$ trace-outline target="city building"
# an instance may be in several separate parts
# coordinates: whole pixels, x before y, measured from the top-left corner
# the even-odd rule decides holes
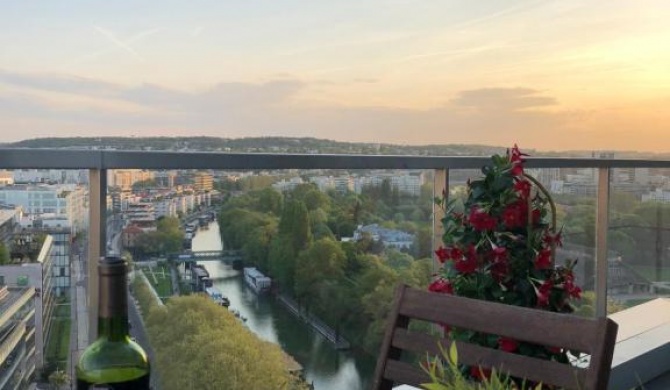
[[[299,185],[304,184],[304,180],[300,177],[295,176],[289,179],[284,179],[280,181],[273,184],[272,185],[273,188],[280,192],[287,192],[292,190]]]
[[[66,219],[74,235],[86,229],[87,223],[86,190],[81,186],[69,184],[50,185],[42,184],[37,185],[16,185],[0,187],[0,204],[16,206],[21,206],[25,215],[36,217],[46,214],[55,215]]]
[[[403,249],[410,249],[414,242],[414,235],[402,231],[384,228],[377,224],[365,225],[361,225],[354,231],[353,240],[357,241],[363,238],[365,234],[369,234],[374,241],[381,241],[386,248],[391,248],[400,250]]]
[[[9,242],[13,235],[15,231],[19,225],[18,221],[20,220],[21,216],[21,207],[16,208],[0,209],[0,243],[5,243]]]
[[[641,196],[641,202],[655,202],[670,203],[670,191],[661,189],[656,189],[656,190],[646,193]]]
[[[129,203],[124,213],[124,218],[129,225],[134,225],[146,231],[155,230],[156,228],[156,215],[153,203],[149,202],[141,201],[139,202]]]
[[[204,172],[196,172],[193,177],[193,189],[197,192],[207,192],[213,190],[213,177],[210,173]]]
[[[330,190],[334,190],[340,193],[344,193],[354,191],[354,180],[351,176],[347,175],[343,175],[341,176],[314,176],[309,178],[309,181],[317,185],[320,191],[325,192]]]
[[[34,252],[28,253],[29,257],[18,260],[11,264],[0,266],[0,285],[13,286],[34,292],[34,341],[35,351],[34,356],[36,369],[41,369],[45,363],[45,352],[49,341],[51,329],[51,321],[55,304],[55,296],[53,288],[52,268],[51,264],[52,260],[51,254],[54,242],[52,236],[46,235],[36,256]],[[7,313],[3,312],[0,316],[0,327],[2,322]],[[16,249],[12,247],[13,257]]]
[[[9,185],[10,185],[14,184],[14,180],[12,171],[2,170],[0,170],[0,186]]]
[[[54,293],[58,296],[69,295],[70,289],[70,253],[73,236],[70,228],[66,220],[53,216],[44,216],[34,219],[23,218],[20,222],[20,231],[13,235],[30,235],[49,234],[53,239],[53,247],[51,251],[51,258],[53,283]]]
[[[148,170],[130,169],[125,169],[121,170],[111,170],[108,174],[108,186],[120,188],[121,190],[128,191],[132,189],[133,184],[141,181],[154,180],[155,178],[154,172]]]
[[[157,185],[162,187],[171,188],[175,186],[177,174],[176,171],[158,171],[154,173],[154,179]]]
[[[36,355],[36,315],[35,304],[37,300],[34,288],[29,286],[9,286],[4,283],[0,283],[0,389],[27,389],[36,369],[37,360]]]
[[[353,183],[354,191],[360,194],[365,186],[381,186],[384,181],[388,181],[391,187],[395,189],[402,195],[419,196],[421,192],[421,187],[425,181],[423,171],[395,171],[378,171],[369,175],[356,177]]]
[[[13,179],[14,183],[21,184],[35,184],[39,183],[54,184],[88,184],[88,171],[79,169],[75,170],[51,169],[22,169],[12,171]]]

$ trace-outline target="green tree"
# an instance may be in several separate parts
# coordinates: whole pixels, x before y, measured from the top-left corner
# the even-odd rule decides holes
[[[154,347],[156,358],[155,364],[158,369],[162,388],[167,390],[196,389],[286,389],[289,383],[296,384],[287,369],[282,351],[277,345],[261,340],[247,329],[229,312],[205,297],[196,295],[171,299],[164,308],[154,308],[148,316],[147,326],[151,342]]]
[[[0,243],[0,265],[2,265],[9,264],[11,259],[10,258],[9,252],[5,244],[4,243]]]
[[[308,246],[311,242],[311,231],[308,210],[304,203],[300,201],[291,200],[286,203],[279,223],[278,232],[281,237],[289,239],[295,253],[297,253]]]
[[[258,194],[258,211],[270,213],[277,215],[280,213],[283,201],[282,196],[280,193],[272,188],[268,188],[261,190]]]
[[[320,289],[324,287],[327,282],[337,282],[344,277],[344,269],[346,265],[346,255],[338,243],[330,239],[322,239],[317,241],[309,248],[300,253],[297,259],[295,269],[295,286],[294,290],[299,299],[308,306],[312,303]]]
[[[277,236],[272,239],[269,249],[268,260],[268,268],[275,281],[278,282],[282,289],[291,292],[293,291],[295,270],[296,253],[291,242],[283,236]]]

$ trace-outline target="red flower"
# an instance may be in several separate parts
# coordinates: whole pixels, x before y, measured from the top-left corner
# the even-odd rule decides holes
[[[525,161],[526,160],[521,157],[524,156],[528,156],[528,154],[524,153],[521,152],[516,143],[511,150],[511,151],[512,152],[508,151],[510,162],[515,163],[524,163]]]
[[[491,369],[484,368],[476,366],[471,366],[470,369],[470,373],[471,377],[479,381],[483,381],[484,379],[488,379],[491,377],[492,371]]]
[[[574,282],[574,277],[572,273],[568,273],[565,278],[564,285],[564,290],[572,297],[577,299],[581,298],[581,292],[582,292],[581,288],[575,285]]]
[[[454,267],[459,273],[466,274],[474,273],[477,269],[477,256],[476,251],[474,245],[470,245],[468,249],[467,255],[462,259],[454,261]]]
[[[440,263],[444,263],[446,260],[450,258],[450,251],[447,249],[441,246],[440,247],[439,249],[435,251],[435,253],[437,256]]]
[[[526,154],[521,152],[516,144],[515,144],[511,151],[512,152],[508,151],[509,160],[512,165],[511,174],[515,176],[519,176],[523,174],[523,164],[525,161],[521,156],[529,156]]]
[[[532,219],[533,224],[537,224],[540,223],[541,217],[541,211],[538,209],[533,209],[531,213]]]
[[[557,247],[561,247],[562,245],[562,232],[559,232],[552,236],[548,231],[543,238],[543,242],[547,245],[551,246],[552,244],[556,246]]]
[[[508,258],[508,255],[506,247],[494,246],[491,252],[492,256],[492,259],[494,263],[502,262],[506,262]]]
[[[491,230],[495,228],[497,224],[497,220],[482,209],[478,208],[472,208],[469,218],[469,222],[475,230],[480,231]]]
[[[435,253],[442,264],[447,260],[460,260],[463,256],[463,252],[459,248],[455,247],[440,247]]]
[[[503,222],[507,228],[511,228],[524,227],[527,223],[527,204],[524,200],[520,200],[509,205],[503,210],[502,217]]]
[[[551,291],[553,287],[553,282],[550,280],[545,280],[541,286],[536,289],[537,301],[537,306],[549,306],[549,298]]]
[[[507,275],[508,277],[509,271],[509,267],[508,263],[504,262],[497,262],[499,263],[494,263],[490,268],[491,275],[496,282],[500,282],[504,280]]]
[[[429,286],[428,290],[432,292],[442,293],[453,294],[453,285],[448,281],[444,279],[440,278],[432,282]]]
[[[515,182],[514,186],[514,190],[518,192],[523,199],[527,199],[530,195],[531,185],[529,181],[521,179],[520,179]]]
[[[506,352],[513,352],[517,350],[519,346],[519,344],[516,340],[509,338],[504,337],[500,337],[498,340],[498,349],[499,349]]]
[[[551,250],[544,247],[537,256],[534,263],[535,268],[540,270],[545,269],[551,268],[552,265]]]

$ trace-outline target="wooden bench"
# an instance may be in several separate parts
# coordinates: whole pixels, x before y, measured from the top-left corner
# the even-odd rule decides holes
[[[397,289],[377,364],[373,385],[373,389],[388,390],[395,385],[406,384],[418,387],[423,383],[430,383],[430,378],[417,363],[408,363],[400,360],[403,350],[424,356],[440,356],[439,343],[448,351],[451,339],[407,330],[410,319],[414,319],[466,329],[552,347],[560,347],[590,355],[590,360],[587,367],[576,366],[516,354],[463,342],[456,342],[458,354],[458,363],[485,368],[494,368],[509,375],[563,388],[585,390],[603,390],[607,387],[618,325],[610,319],[593,319],[526,308],[424,291],[401,285]]]

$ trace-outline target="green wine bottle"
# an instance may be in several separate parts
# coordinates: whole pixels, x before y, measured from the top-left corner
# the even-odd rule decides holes
[[[127,267],[126,261],[117,257],[106,257],[99,262],[99,295],[98,336],[97,340],[87,347],[81,356],[76,367],[76,376],[77,390],[105,389],[110,390],[145,390],[150,389],[150,365],[146,354],[140,346],[130,339],[128,322]]]

